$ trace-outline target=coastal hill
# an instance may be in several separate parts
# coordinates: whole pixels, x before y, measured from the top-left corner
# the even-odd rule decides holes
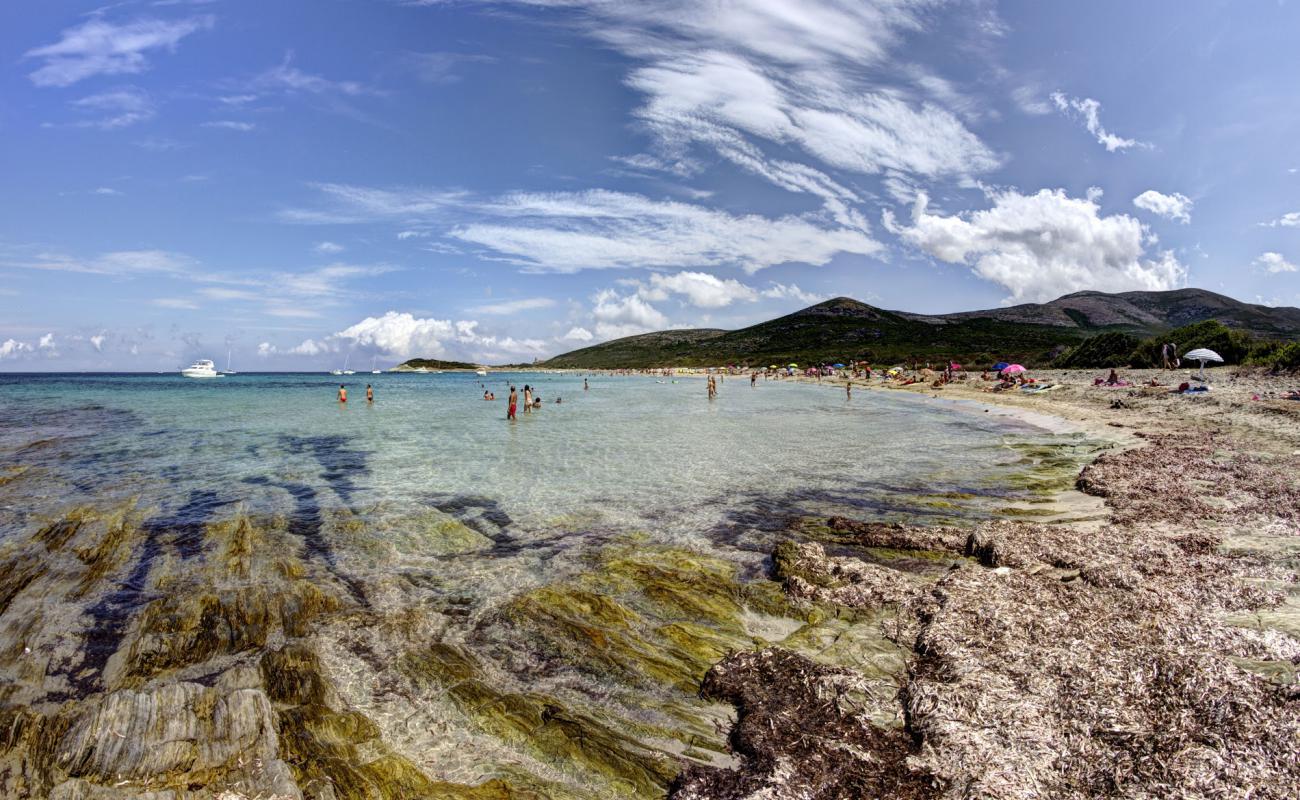
[[[414,371],[419,369],[434,370],[478,370],[478,365],[465,362],[437,360],[439,359],[413,358],[398,365],[389,371],[404,372]]]
[[[989,310],[930,315],[880,309],[847,297],[837,297],[779,318],[739,330],[693,329],[663,331],[618,339],[556,356],[538,366],[557,368],[604,368],[717,365],[731,363],[761,364],[814,363],[863,358],[875,361],[965,359],[977,364],[1003,358],[1037,363],[1099,333],[1122,333],[1145,337],[1197,322],[1216,320],[1230,328],[1272,339],[1300,340],[1300,309],[1257,306],[1203,290],[1187,289],[1161,292],[1130,292],[1111,294],[1090,291],[1071,294],[1045,304],[1027,304]]]

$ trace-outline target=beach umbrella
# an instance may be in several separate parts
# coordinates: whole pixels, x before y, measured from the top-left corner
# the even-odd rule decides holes
[[[993,365],[993,370],[996,372],[1000,372],[1006,369],[1011,364],[1004,362],[999,362]]]
[[[1183,358],[1200,361],[1200,380],[1204,383],[1204,367],[1206,362],[1210,361],[1222,363],[1224,359],[1214,351],[1204,348],[1199,348],[1183,354]]]
[[[797,368],[799,364],[795,363],[790,363],[787,367],[793,368]]]
[[[772,370],[778,369],[778,366],[776,365],[771,365],[770,364],[769,369],[774,369]]]
[[[963,366],[955,362],[951,362],[949,367],[953,370],[961,370]]]
[[[836,369],[843,369],[845,365],[842,363],[836,363],[831,366]]]
[[[1022,365],[1016,364],[1011,364],[1003,367],[1000,371],[1004,373],[1011,374],[1024,372],[1027,370]]]

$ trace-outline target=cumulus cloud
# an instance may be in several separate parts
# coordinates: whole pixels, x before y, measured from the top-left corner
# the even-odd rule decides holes
[[[89,337],[88,340],[97,352],[102,352],[102,348],[108,337],[104,334],[97,334]]]
[[[175,52],[181,40],[193,33],[213,27],[215,16],[203,15],[175,21],[145,18],[122,24],[113,23],[99,17],[94,17],[78,26],[63,30],[60,41],[27,51],[25,57],[43,60],[43,64],[28,76],[36,86],[68,86],[91,76],[141,73],[150,67],[145,53],[156,50]]]
[[[51,332],[40,337],[38,345],[39,349],[44,350],[52,350],[56,347],[54,334]]]
[[[1100,104],[1096,99],[1068,97],[1058,91],[1051,94],[1051,101],[1061,113],[1081,119],[1084,123],[1086,128],[1108,152],[1121,151],[1136,146],[1147,146],[1137,140],[1124,138],[1108,132],[1100,122]]]
[[[31,352],[33,348],[30,344],[10,338],[0,344],[0,359],[16,357],[23,353]]]
[[[341,252],[345,249],[342,245],[329,241],[323,241],[314,245],[313,250],[318,253],[323,254],[336,254]]]
[[[692,305],[702,308],[721,308],[737,301],[751,301],[757,299],[758,293],[750,287],[734,279],[722,279],[707,273],[685,271],[668,275],[660,273],[652,274],[648,288],[641,293],[646,300],[665,300],[671,294],[682,296]]]
[[[593,298],[594,304],[592,315],[596,322],[596,336],[602,339],[614,339],[666,328],[669,324],[668,318],[637,294],[621,295],[613,289],[599,291]]]
[[[1147,190],[1133,199],[1133,203],[1137,208],[1145,210],[1157,215],[1186,224],[1190,223],[1190,214],[1193,204],[1191,199],[1180,193],[1169,195],[1163,194],[1154,190]]]
[[[594,334],[584,327],[574,326],[565,334],[559,338],[559,341],[566,342],[589,342],[594,338]]]
[[[1288,212],[1279,218],[1268,222],[1258,223],[1264,227],[1300,227],[1300,212]]]
[[[810,304],[815,304],[829,298],[827,296],[804,291],[794,284],[782,284],[773,282],[770,287],[759,292],[762,297],[773,299],[791,299]]]
[[[500,358],[510,356],[534,356],[546,353],[546,341],[529,338],[500,337],[479,332],[479,322],[470,320],[455,321],[416,317],[410,313],[390,311],[379,317],[369,317],[320,341],[308,339],[289,353],[308,355],[360,348],[377,353],[403,358],[422,356],[444,357],[450,353],[476,359]]]
[[[991,194],[992,207],[966,215],[946,216],[928,211],[928,197],[921,195],[913,209],[911,226],[898,225],[886,211],[886,224],[905,241],[943,262],[969,264],[977,275],[1007,288],[1011,301],[1047,301],[1064,294],[1087,289],[1109,291],[1171,289],[1183,283],[1187,272],[1170,251],[1156,253],[1153,258],[1145,258],[1145,245],[1155,239],[1137,220],[1126,215],[1101,216],[1095,200],[1068,197],[1063,190],[1043,190],[1028,196],[1012,190]]]
[[[599,190],[573,193],[513,193],[479,208],[498,219],[455,227],[450,236],[487,247],[529,271],[576,272],[585,269],[640,267],[654,268],[735,265],[750,273],[772,265],[794,262],[822,265],[840,252],[873,254],[882,246],[860,230],[833,226],[813,215],[770,218],[754,215],[738,216],[692,204],[655,200],[632,194]]]
[[[1275,252],[1265,252],[1255,259],[1253,264],[1256,268],[1272,274],[1287,272],[1297,272],[1297,266],[1289,261],[1279,253]]]

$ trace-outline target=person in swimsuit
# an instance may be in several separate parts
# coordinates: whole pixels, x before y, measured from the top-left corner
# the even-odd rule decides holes
[[[366,398],[368,404],[374,404],[374,394],[372,386],[369,384],[367,384],[366,391]]]
[[[508,411],[507,420],[516,420],[517,396],[515,387],[511,385],[508,403]]]
[[[339,403],[347,403],[347,391],[344,385],[340,385],[338,392],[337,398]]]
[[[523,400],[525,412],[530,412],[533,405],[531,385],[525,385],[523,395]]]
[[[851,400],[852,382],[850,381],[846,383],[846,399]]]
[[[584,377],[584,391],[586,391],[589,389],[588,382],[587,378]]]

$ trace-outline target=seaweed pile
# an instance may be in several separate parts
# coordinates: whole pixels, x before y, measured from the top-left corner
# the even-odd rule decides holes
[[[1300,640],[1274,629],[1229,624],[1245,611],[1276,606],[1297,589],[1296,564],[1265,550],[1223,552],[1222,537],[1244,527],[1292,543],[1300,500],[1296,459],[1249,455],[1210,435],[1152,437],[1147,447],[1103,455],[1078,479],[1081,490],[1106,497],[1114,519],[1095,529],[1005,521],[981,524],[971,531],[878,525],[831,519],[821,533],[841,555],[816,542],[783,545],[777,552],[775,573],[793,599],[856,609],[892,604],[900,610],[891,633],[913,651],[899,697],[905,708],[908,782],[899,777],[899,742],[867,735],[852,714],[836,717],[832,733],[820,719],[827,690],[810,703],[808,685],[824,679],[812,665],[786,667],[779,692],[714,691],[737,702],[743,721],[732,738],[745,763],[725,772],[693,766],[679,779],[673,798],[845,798],[873,795],[857,781],[874,767],[901,784],[928,790],[890,788],[900,796],[974,798],[1107,797],[1222,797],[1283,798],[1300,796],[1300,688],[1296,680]],[[969,557],[932,586],[915,586],[871,561],[873,549],[949,550]],[[735,671],[755,671],[753,654],[735,654],[710,671],[705,688],[730,686]],[[786,740],[754,743],[749,720],[784,715],[791,730]],[[791,656],[766,650],[762,658],[789,664]],[[799,720],[813,720],[807,737]]]

